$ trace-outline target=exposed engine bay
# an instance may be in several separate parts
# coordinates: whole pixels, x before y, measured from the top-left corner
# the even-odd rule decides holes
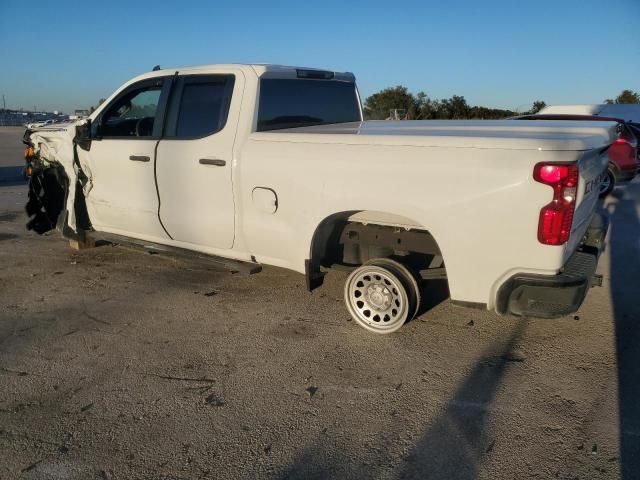
[[[90,224],[83,195],[90,190],[90,181],[80,166],[77,158],[75,136],[77,123],[25,130],[23,141],[27,146],[25,150],[25,173],[29,179],[28,201],[26,207],[28,219],[27,228],[41,234],[56,228],[66,237],[71,238],[84,237],[84,231],[90,228]]]

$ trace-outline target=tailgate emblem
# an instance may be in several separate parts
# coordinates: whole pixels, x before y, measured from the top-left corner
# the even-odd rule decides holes
[[[594,188],[595,187],[599,187],[599,186],[604,180],[607,174],[606,171],[605,171],[592,180],[587,182],[585,186],[585,195],[589,194]]]

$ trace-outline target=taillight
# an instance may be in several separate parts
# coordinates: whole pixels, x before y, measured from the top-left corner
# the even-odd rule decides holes
[[[614,152],[614,156],[613,160],[624,164],[625,163],[633,164],[637,155],[637,150],[633,143],[628,140],[624,138],[617,138],[611,147],[612,152]]]
[[[536,165],[534,169],[534,180],[553,187],[553,200],[541,209],[539,217],[538,239],[541,243],[549,245],[562,245],[569,239],[576,201],[578,182],[578,167],[574,164],[546,164],[542,163]]]

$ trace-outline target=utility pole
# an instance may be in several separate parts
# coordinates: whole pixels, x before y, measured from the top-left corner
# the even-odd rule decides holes
[[[2,95],[3,101],[3,109],[7,110],[6,109],[6,105],[5,96],[4,94]]]

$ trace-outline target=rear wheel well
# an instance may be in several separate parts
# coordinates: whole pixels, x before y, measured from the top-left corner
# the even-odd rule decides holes
[[[345,212],[327,218],[318,227],[313,237],[309,258],[306,262],[307,289],[312,290],[322,284],[324,275],[322,268],[352,269],[375,258],[395,258],[412,269],[415,273],[429,271],[434,275],[429,278],[444,278],[444,261],[439,246],[429,230],[351,221],[349,219],[355,212]]]

